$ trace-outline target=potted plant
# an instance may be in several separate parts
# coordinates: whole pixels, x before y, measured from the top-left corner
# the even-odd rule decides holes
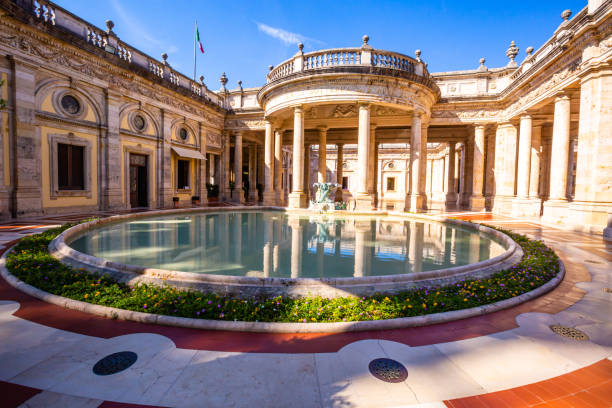
[[[200,196],[192,196],[192,205],[195,206],[199,206],[200,204]]]
[[[179,197],[175,197],[177,196],[173,197],[173,208],[179,208]]]

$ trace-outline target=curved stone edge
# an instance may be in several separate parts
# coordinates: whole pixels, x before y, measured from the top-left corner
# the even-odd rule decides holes
[[[264,206],[258,207],[245,206],[219,208],[191,208],[118,215],[73,226],[56,237],[49,245],[49,250],[52,256],[67,265],[76,268],[83,268],[91,272],[103,273],[119,281],[132,284],[139,282],[158,284],[162,283],[179,288],[211,291],[228,294],[233,293],[230,288],[252,291],[268,295],[316,295],[338,297],[344,294],[369,295],[383,291],[392,293],[424,286],[424,281],[436,285],[442,285],[454,283],[469,276],[483,278],[520,262],[524,254],[521,247],[508,236],[501,232],[483,225],[445,217],[420,214],[393,212],[383,214],[391,216],[454,224],[493,236],[507,245],[507,249],[501,254],[495,257],[475,263],[437,270],[422,272],[417,275],[384,275],[380,276],[312,279],[308,278],[263,278],[200,274],[159,269],[119,263],[95,257],[75,250],[65,242],[70,239],[97,226],[137,218],[187,213],[198,213],[275,210],[281,212],[300,214],[311,214],[301,209],[289,210],[282,207]],[[342,211],[329,214],[341,217],[346,215],[357,216],[383,215],[373,211],[362,211],[355,214]],[[283,293],[272,293],[276,290]]]
[[[102,317],[136,322],[197,329],[245,332],[280,333],[338,333],[374,330],[387,330],[430,325],[468,318],[494,312],[513,307],[540,296],[550,291],[560,284],[566,274],[563,262],[559,259],[559,273],[552,279],[536,289],[518,296],[493,303],[467,309],[404,318],[351,322],[319,323],[246,322],[242,321],[227,321],[186,318],[132,311],[88,303],[59,296],[41,290],[22,281],[10,273],[6,267],[6,258],[13,249],[15,244],[0,257],[0,275],[13,287],[29,295],[52,304],[69,309],[97,315]]]

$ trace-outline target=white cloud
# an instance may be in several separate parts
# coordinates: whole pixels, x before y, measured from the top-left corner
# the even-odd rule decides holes
[[[119,28],[120,31],[129,32],[133,38],[138,38],[145,41],[145,43],[138,47],[141,48],[146,49],[148,53],[155,53],[155,52],[171,54],[178,52],[179,48],[175,45],[160,40],[152,35],[132,16],[123,8],[118,0],[111,0],[111,4],[121,21]]]
[[[302,42],[302,43],[308,40],[313,40],[300,34],[291,32],[264,24],[265,23],[256,22],[258,29],[262,32],[272,37],[280,40],[286,45],[298,44],[298,43]],[[317,39],[313,41],[318,42]]]

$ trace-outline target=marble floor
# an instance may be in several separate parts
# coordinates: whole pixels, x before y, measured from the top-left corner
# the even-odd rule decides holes
[[[553,229],[528,221],[486,214],[454,213],[450,215],[504,227],[543,240],[559,254],[568,271],[561,285],[542,297],[513,308],[483,316],[425,327],[341,334],[272,334],[205,331],[110,320],[50,305],[17,291],[0,278],[0,407],[136,407],[140,406],[215,407],[450,407],[612,407],[612,244],[599,237]],[[84,213],[65,216],[47,217],[0,224],[0,252],[16,239],[60,223],[85,218]],[[123,371],[103,376],[94,374],[93,367],[103,357],[126,350],[137,354],[136,362]],[[373,376],[369,369],[371,361],[383,358],[395,360],[404,366],[408,375],[403,381],[388,383]],[[555,325],[576,329],[588,338],[565,337],[550,330]]]

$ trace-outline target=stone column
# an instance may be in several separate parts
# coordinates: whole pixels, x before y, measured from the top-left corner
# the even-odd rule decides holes
[[[495,158],[495,144],[496,142],[494,134],[490,134],[487,138],[486,170],[485,168],[486,175],[485,192],[487,207],[490,210],[492,206],[492,200],[495,193],[495,184],[494,186],[495,178],[494,174]]]
[[[410,194],[407,200],[405,208],[409,209],[412,212],[419,212],[424,208],[425,202],[424,193],[425,183],[421,183],[422,178],[421,173],[425,171],[426,159],[423,155],[422,140],[422,121],[420,113],[414,112],[412,118],[410,152]]]
[[[310,179],[311,174],[310,169],[310,162],[311,144],[306,143],[304,147],[304,168],[303,172],[304,176],[304,191],[306,198],[307,206],[310,199],[311,180]]]
[[[229,185],[230,181],[230,145],[231,147],[230,138],[230,133],[227,131],[225,131],[224,143],[224,148],[222,154],[222,163],[223,167],[222,178],[220,189],[220,194],[222,194],[224,201],[231,201],[231,190]]]
[[[375,172],[375,147],[376,141],[375,143],[376,124],[370,122],[370,143],[368,156],[369,158],[367,176],[367,190],[370,195],[374,198]]]
[[[257,164],[256,160],[257,158],[257,144],[251,144],[248,146],[249,156],[248,168],[249,176],[248,174],[249,184],[249,200],[256,203],[258,194],[257,189],[257,178],[256,180]]]
[[[275,169],[274,144],[273,138],[274,138],[272,123],[267,119],[265,123],[264,158],[264,205],[275,205],[276,197],[276,193],[274,190],[274,178],[273,180]]]
[[[379,158],[378,160],[379,152],[379,145],[376,141],[374,144],[373,165],[373,191],[374,207],[378,209],[379,181]],[[375,135],[373,132],[373,138],[375,141]]]
[[[357,182],[355,198],[357,210],[371,210],[373,205],[371,196],[368,191],[368,178],[370,158],[369,154],[371,141],[370,140],[370,105],[363,103],[359,105],[358,132],[358,163]]]
[[[283,135],[283,131],[279,129],[275,130],[274,145],[274,182],[275,198],[274,205],[282,205],[282,198],[284,198],[282,181],[283,173],[282,143]]]
[[[541,144],[541,126],[532,126],[531,145],[530,179],[529,184],[529,198],[535,200],[539,201],[540,197],[539,191],[540,179]]]
[[[422,121],[421,128],[421,139],[420,143],[421,153],[421,159],[419,167],[419,192],[423,197],[423,205],[422,209],[427,209],[427,193],[426,195],[427,187],[427,171],[428,153],[427,148],[428,124],[423,122]]]
[[[304,193],[304,186],[303,182],[304,172],[304,126],[303,109],[297,106],[294,110],[293,152],[293,176],[292,191],[289,197],[289,208],[305,208],[307,203],[306,196]]]
[[[321,127],[317,130],[319,130],[319,148],[318,171],[318,183],[326,183],[327,168],[326,157],[327,133],[328,127]]]
[[[512,212],[512,203],[515,193],[516,155],[517,133],[516,126],[510,123],[505,123],[498,125],[496,137],[495,158],[495,169],[494,173],[495,179],[495,195],[493,208],[495,212],[509,214]]]
[[[207,202],[207,192],[206,185],[209,181],[208,176],[207,178],[209,168],[210,158],[207,153],[207,143],[206,132],[201,123],[198,123],[198,128],[200,140],[200,151],[204,159],[199,160],[200,175],[199,182],[199,187],[198,192],[200,199],[200,206],[206,206]]]
[[[455,186],[455,157],[456,153],[455,148],[456,142],[448,142],[448,167],[447,180],[446,203],[446,209],[453,209],[456,207],[457,197]]]
[[[578,137],[578,153],[576,161],[576,188],[573,201],[570,206],[570,218],[574,228],[578,227],[582,230],[597,233],[603,232],[604,239],[612,240],[612,188],[610,188],[612,177],[612,145],[610,136],[612,134],[612,71],[609,66],[604,69],[602,65],[601,69],[595,69],[581,79],[580,90],[580,103]],[[596,67],[600,64],[598,59]]]
[[[532,139],[532,118],[528,115],[523,115],[520,120],[519,141],[518,161],[517,170],[517,199],[528,199],[529,191],[531,163]]]
[[[336,182],[342,186],[343,172],[343,148],[344,144],[338,142],[337,147],[336,173]],[[335,201],[343,201],[343,191],[342,187],[336,188],[335,197]]]
[[[555,98],[553,129],[551,155],[550,188],[550,200],[561,201],[567,201],[568,156],[569,152],[570,126],[570,98],[566,95],[562,95]]]
[[[238,132],[235,136],[234,166],[235,181],[234,196],[234,201],[235,201],[243,205],[244,201],[244,196],[242,176],[242,155],[242,133]]]
[[[472,194],[470,198],[470,209],[473,211],[482,211],[485,207],[485,200],[482,193],[483,189],[484,176],[485,138],[485,125],[475,125],[474,140],[473,166],[472,187]]]

